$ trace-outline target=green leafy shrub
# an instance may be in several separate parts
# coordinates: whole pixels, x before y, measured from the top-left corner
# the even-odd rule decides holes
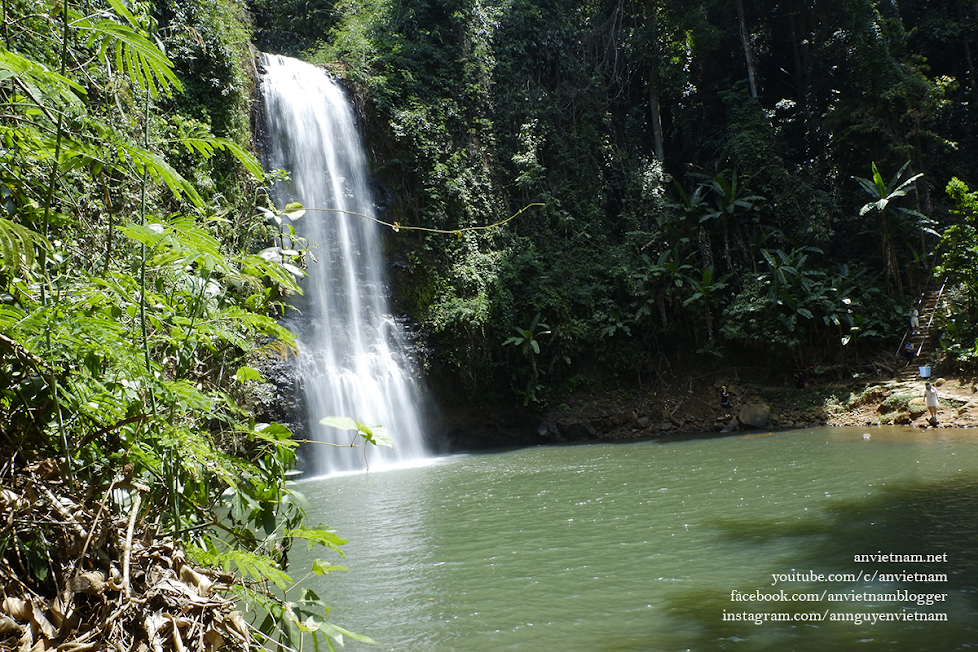
[[[297,293],[298,253],[267,246],[262,238],[275,232],[255,205],[265,179],[257,160],[236,140],[213,136],[215,126],[241,138],[241,104],[215,99],[238,80],[229,63],[235,46],[209,25],[200,28],[218,52],[212,70],[222,80],[194,91],[198,103],[178,94],[186,88],[156,39],[176,38],[174,50],[191,57],[185,33],[159,32],[149,4],[107,0],[63,3],[56,15],[26,13],[27,3],[5,2],[4,38],[0,42],[0,90],[5,116],[0,125],[0,377],[0,443],[10,463],[3,473],[42,459],[54,460],[67,489],[119,512],[131,504],[154,530],[181,543],[197,562],[237,574],[236,595],[262,607],[271,616],[255,631],[298,647],[296,635],[303,626],[340,641],[351,634],[326,622],[328,607],[309,591],[290,602],[275,592],[292,586],[287,554],[294,541],[305,541],[338,553],[343,540],[323,527],[308,528],[300,497],[285,479],[295,463],[295,443],[285,426],[257,422],[245,408],[248,382],[261,377],[248,363],[263,356],[289,355],[295,338],[274,319],[288,295]],[[24,554],[36,588],[55,577],[63,584],[70,572],[46,574],[49,541],[23,539],[2,554]],[[122,476],[139,489],[141,502],[120,500],[112,490]],[[172,28],[187,17],[182,3],[170,17]],[[310,571],[321,574],[336,568],[319,560]],[[197,168],[193,183],[180,172]],[[166,116],[182,103],[188,113]],[[219,180],[221,167],[235,180]],[[229,203],[235,192],[242,205]]]

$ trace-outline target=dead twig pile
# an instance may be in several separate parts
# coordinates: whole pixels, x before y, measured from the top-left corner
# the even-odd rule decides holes
[[[249,625],[226,596],[235,578],[194,568],[174,541],[158,538],[153,528],[143,526],[139,517],[143,494],[148,490],[123,473],[107,486],[97,488],[86,496],[78,496],[61,478],[54,460],[44,460],[20,469],[14,475],[0,474],[0,583],[0,650],[78,652],[109,650],[133,652],[248,650],[250,646]]]

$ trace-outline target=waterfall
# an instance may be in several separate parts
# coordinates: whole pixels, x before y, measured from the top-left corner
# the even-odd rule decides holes
[[[325,416],[352,417],[365,424],[382,424],[395,440],[393,449],[371,445],[362,450],[311,444],[303,450],[303,473],[317,475],[375,467],[425,457],[419,393],[405,351],[403,332],[389,314],[378,224],[364,216],[374,216],[374,204],[368,182],[366,159],[350,105],[340,86],[324,70],[291,58],[265,54],[261,85],[267,123],[266,168],[288,170],[290,181],[277,183],[273,197],[279,208],[298,200],[308,211],[293,224],[309,253],[308,275],[302,282],[304,295],[294,303],[300,314],[287,318],[287,325],[297,336],[300,351],[296,361],[303,381],[309,439],[348,445],[355,433],[321,426],[318,421]]]

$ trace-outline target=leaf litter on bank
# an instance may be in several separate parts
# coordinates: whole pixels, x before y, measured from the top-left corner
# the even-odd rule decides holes
[[[238,581],[234,576],[193,567],[180,546],[137,519],[145,487],[122,474],[108,486],[90,489],[83,496],[60,476],[56,460],[45,459],[12,472],[9,462],[0,477],[0,583],[0,649],[22,652],[85,652],[101,650],[132,652],[247,650],[254,647],[247,622],[226,594]]]

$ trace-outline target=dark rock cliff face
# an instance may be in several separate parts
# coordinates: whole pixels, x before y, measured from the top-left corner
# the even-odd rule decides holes
[[[443,407],[432,425],[435,431],[432,438],[436,452],[458,452],[494,448],[529,446],[550,442],[539,430],[539,413],[529,409],[506,406],[474,406],[458,405],[453,407]]]
[[[251,99],[250,106],[251,106],[250,121],[252,137],[252,143],[255,155],[264,166],[267,162],[267,157],[265,149],[265,136],[267,132],[267,119],[261,95],[262,91],[261,84],[261,74],[263,70],[263,60],[264,54],[251,45],[249,49],[251,56],[245,67],[249,75]]]
[[[274,422],[288,427],[296,440],[316,439],[310,430],[308,412],[305,404],[303,379],[295,363],[295,357],[290,356],[286,359],[278,359],[266,360],[254,365],[263,375],[266,382],[254,389],[254,409],[257,420],[270,423]],[[296,453],[298,470],[308,469],[307,456],[313,455],[313,444],[299,444]]]
[[[287,359],[267,359],[255,364],[255,368],[262,374],[266,382],[255,387],[253,393],[254,407],[256,419],[261,422],[278,423],[288,427],[296,438],[306,438],[307,434],[304,413],[302,379],[294,363],[292,356]]]

